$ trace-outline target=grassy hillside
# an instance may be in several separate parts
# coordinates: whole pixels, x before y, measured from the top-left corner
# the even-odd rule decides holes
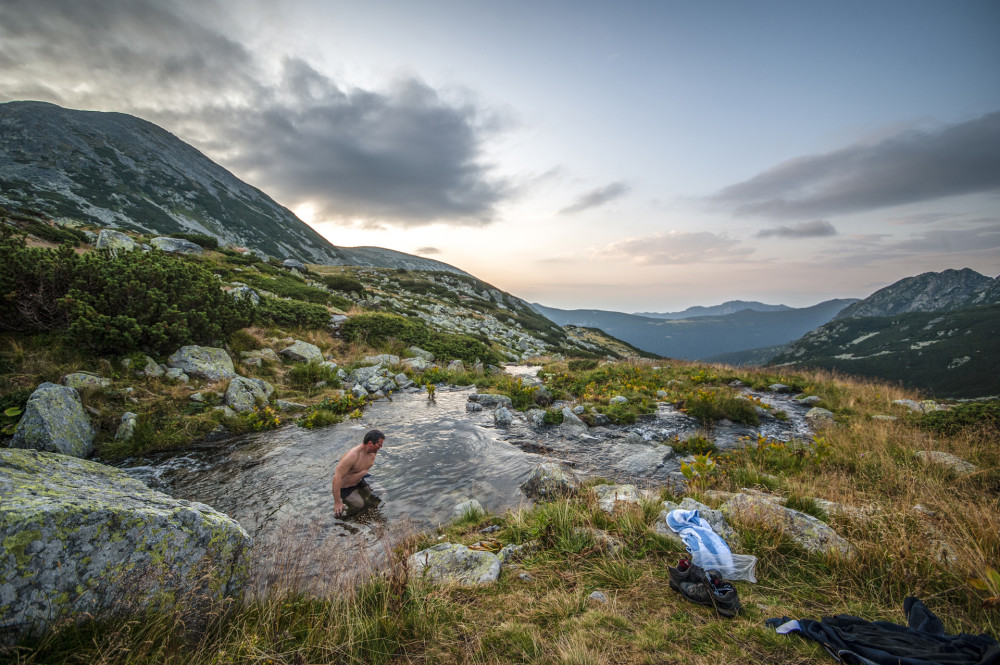
[[[1000,394],[1000,304],[939,313],[911,313],[894,316],[836,320],[808,334],[780,355],[772,359],[772,363],[832,369],[855,375],[875,377],[925,391],[939,397],[979,397]]]

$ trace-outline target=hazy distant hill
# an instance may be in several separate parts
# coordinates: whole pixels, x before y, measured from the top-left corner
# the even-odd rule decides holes
[[[242,246],[279,258],[293,258],[309,263],[449,271],[466,274],[448,264],[379,248],[338,248],[260,190],[247,184],[186,143],[157,125],[126,114],[71,110],[43,102],[12,102],[0,105],[0,204],[12,209],[40,211],[59,221],[71,220],[98,227],[126,229],[148,234],[199,233],[215,236],[222,242]]]
[[[654,312],[637,312],[636,315],[645,317],[675,320],[703,316],[715,316],[731,314],[747,309],[758,311],[783,311],[793,309],[785,305],[771,305],[755,301],[732,300],[715,306],[693,306],[679,312],[658,313]]]
[[[1000,303],[985,306],[940,312],[912,312],[893,316],[837,319],[808,334],[772,360],[772,364],[790,364],[839,370],[848,373],[899,382],[908,387],[925,389],[938,397],[980,397],[1000,394]]]
[[[562,310],[533,303],[533,308],[560,325],[572,325],[598,328],[641,349],[665,356],[686,359],[700,359],[722,353],[784,344],[797,339],[807,332],[832,319],[835,314],[855,300],[849,299],[827,301],[808,308],[763,312],[747,309],[727,315],[668,320],[600,310]]]
[[[911,312],[924,312],[945,311],[1000,302],[1000,277],[992,279],[968,268],[959,270],[949,269],[938,273],[930,272],[900,280],[847,307],[837,315],[837,319],[889,316]]]

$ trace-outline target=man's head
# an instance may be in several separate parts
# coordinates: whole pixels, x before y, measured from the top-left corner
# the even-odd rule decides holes
[[[364,435],[363,444],[367,446],[372,445],[376,447],[380,447],[385,437],[381,431],[377,430],[371,430]]]

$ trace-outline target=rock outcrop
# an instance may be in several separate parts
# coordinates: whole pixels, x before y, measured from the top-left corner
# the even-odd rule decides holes
[[[218,348],[191,345],[183,347],[168,358],[167,365],[171,368],[180,370],[188,376],[206,379],[210,381],[217,381],[234,378],[236,374],[233,362],[225,350]]]
[[[579,484],[579,480],[569,468],[556,463],[548,462],[541,464],[532,471],[520,488],[526,497],[536,500],[551,499],[569,495],[575,493]]]
[[[88,457],[93,450],[95,431],[84,409],[76,389],[46,382],[40,385],[28,399],[24,412],[10,443],[11,447],[32,449],[79,457]]]
[[[248,412],[253,410],[255,406],[266,404],[275,389],[271,384],[260,379],[237,376],[231,380],[224,397],[225,404],[238,412]]]
[[[320,349],[316,346],[310,343],[298,340],[294,340],[293,344],[282,350],[280,354],[295,361],[309,363],[313,362],[320,363],[324,361],[323,355]]]
[[[11,630],[15,638],[41,630],[63,619],[116,613],[131,614],[162,601],[219,598],[240,594],[246,584],[252,540],[237,522],[203,504],[174,499],[150,489],[118,469],[62,455],[22,450],[0,450],[0,543],[0,624]]]
[[[427,580],[436,583],[453,584],[469,586],[486,584],[496,581],[500,573],[501,563],[497,555],[486,551],[471,550],[465,545],[449,543],[442,543],[409,556],[408,563],[411,578]]]
[[[786,507],[761,495],[741,493],[730,499],[720,507],[721,513],[731,520],[737,520],[747,523],[756,523],[781,532],[809,552],[847,556],[852,550],[850,544],[825,523],[815,517]]]
[[[150,245],[155,248],[168,253],[195,255],[203,253],[203,248],[195,243],[188,240],[168,237],[157,237],[150,240]]]

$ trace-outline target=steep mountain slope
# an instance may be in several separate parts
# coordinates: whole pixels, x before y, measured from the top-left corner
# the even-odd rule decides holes
[[[1000,277],[992,279],[970,269],[966,268],[959,270],[949,269],[939,273],[931,272],[903,279],[842,310],[835,318],[840,319],[891,316],[911,312],[928,312],[945,311],[1000,302]]]
[[[328,265],[359,265],[465,273],[445,263],[376,248],[338,248],[264,193],[242,181],[191,146],[156,125],[127,114],[69,110],[43,102],[12,102],[0,105],[0,206],[42,212],[60,222],[75,222],[98,228],[110,227],[150,234],[199,233],[217,237],[221,243],[247,247],[266,255]]]
[[[561,310],[533,304],[535,309],[558,324],[599,328],[609,334],[645,350],[665,356],[686,359],[699,359],[718,354],[786,343],[797,339],[805,333],[832,319],[835,314],[854,301],[849,299],[828,301],[808,308],[761,312],[746,309],[730,315],[667,320],[600,310]]]
[[[1000,394],[1000,303],[983,306],[939,312],[912,312],[894,316],[836,319],[806,335],[772,360],[773,364],[795,365],[839,370],[847,373],[897,381],[908,387],[924,389],[939,397],[980,397]]]
[[[793,308],[783,305],[770,305],[756,301],[733,300],[714,306],[693,306],[679,312],[658,313],[654,312],[637,312],[636,315],[652,318],[667,319],[682,319],[703,316],[715,316],[731,314],[747,309],[757,311],[786,311]]]

